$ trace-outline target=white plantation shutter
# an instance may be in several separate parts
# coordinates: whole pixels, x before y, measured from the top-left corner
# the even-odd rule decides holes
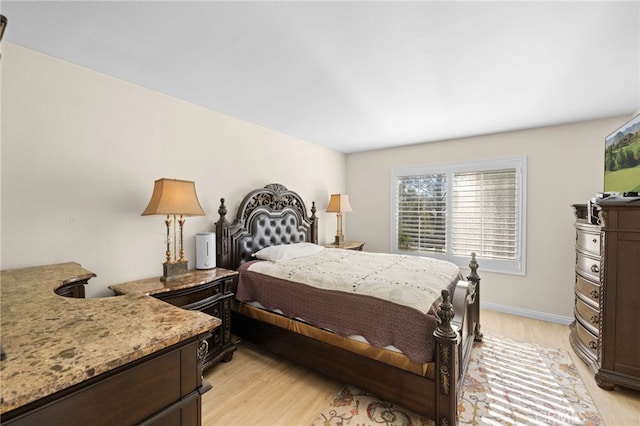
[[[515,169],[503,169],[486,171],[453,173],[453,194],[451,215],[452,219],[451,238],[452,254],[462,256],[475,251],[480,258],[490,259],[515,260],[517,256],[517,223],[516,219],[517,207],[517,185]]]
[[[435,167],[423,167],[393,170],[392,223],[392,252],[397,253],[433,256],[446,259],[465,267],[469,263],[470,252],[475,252],[484,270],[520,274],[524,274],[524,240],[526,157],[485,162],[476,162]]]
[[[400,249],[404,251],[444,253],[446,248],[446,187],[447,183],[445,173],[428,175],[401,177],[396,180],[398,198],[397,205],[397,217],[398,245]]]

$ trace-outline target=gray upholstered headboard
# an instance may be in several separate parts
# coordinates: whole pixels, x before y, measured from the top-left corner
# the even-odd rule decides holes
[[[230,224],[225,218],[227,211],[223,197],[219,210],[220,218],[215,224],[216,236],[217,266],[229,269],[235,269],[243,263],[253,259],[252,254],[265,247],[280,244],[307,242],[318,243],[317,222],[315,203],[312,201],[311,215],[309,216],[303,200],[299,195],[280,184],[270,184],[262,188],[257,189],[250,192],[245,196],[240,204],[234,221]]]

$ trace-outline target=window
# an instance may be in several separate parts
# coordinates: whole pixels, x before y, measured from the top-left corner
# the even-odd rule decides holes
[[[392,177],[392,253],[422,255],[446,259],[461,266],[468,265],[471,252],[475,252],[483,270],[525,275],[525,241],[526,157],[519,157],[492,161],[393,169]]]

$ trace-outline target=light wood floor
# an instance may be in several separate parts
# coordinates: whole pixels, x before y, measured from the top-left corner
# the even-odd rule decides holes
[[[336,396],[343,384],[272,356],[247,343],[241,343],[231,362],[217,365],[205,372],[205,379],[215,387],[203,396],[203,426],[241,426],[252,425],[271,426],[281,425],[286,426],[309,425],[317,416]],[[600,413],[608,426],[640,426],[640,392],[618,387],[612,393],[598,387],[586,365],[573,352],[568,342],[569,327],[561,325],[483,310],[481,314],[482,330],[484,334],[495,335],[567,350],[574,361]]]

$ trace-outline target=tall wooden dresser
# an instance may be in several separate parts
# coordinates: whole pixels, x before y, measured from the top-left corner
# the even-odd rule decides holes
[[[640,200],[618,198],[601,201],[600,206],[600,224],[589,224],[586,205],[574,205],[576,219],[575,308],[575,320],[571,326],[570,342],[577,355],[587,363],[594,373],[597,384],[604,389],[611,390],[617,385],[640,389]]]

